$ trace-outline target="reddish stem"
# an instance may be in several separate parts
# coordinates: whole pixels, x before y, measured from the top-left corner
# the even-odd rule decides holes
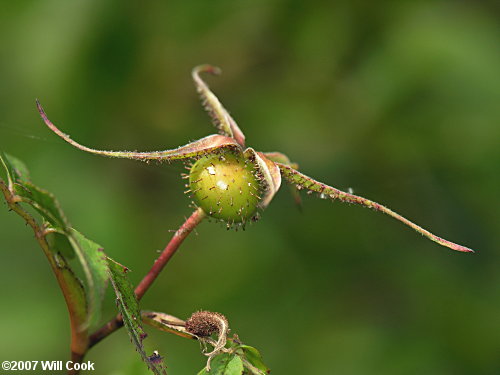
[[[184,240],[201,221],[205,216],[205,214],[199,207],[182,225],[176,232],[165,248],[155,262],[150,270],[136,287],[135,291],[138,301],[142,298],[154,281],[182,243]],[[123,325],[123,321],[121,315],[119,314],[107,323],[97,331],[90,336],[89,348],[93,346],[118,329]]]
[[[184,223],[176,232],[161,254],[156,260],[149,272],[145,276],[134,290],[138,300],[140,300],[160,273],[166,264],[174,254],[182,242],[201,221],[205,217],[204,213],[199,207]]]

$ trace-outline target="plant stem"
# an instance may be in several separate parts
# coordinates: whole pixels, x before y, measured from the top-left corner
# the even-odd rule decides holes
[[[82,353],[83,354],[72,352],[71,355],[71,361],[73,362],[73,366],[74,368],[74,364],[82,362],[86,352]],[[72,370],[68,370],[68,375],[78,375],[80,372],[80,370],[77,370],[73,368]]]
[[[135,293],[139,301],[146,292],[170,259],[184,240],[201,221],[205,216],[204,212],[199,208],[193,212],[193,213],[176,232],[159,257],[158,257],[150,270],[135,289]]]
[[[206,216],[202,209],[198,208],[193,213],[182,225],[176,232],[160,255],[156,260],[149,272],[144,277],[135,289],[135,293],[139,301],[144,295],[165,266],[175,253],[184,240],[203,219]],[[123,321],[121,315],[119,314],[90,336],[89,347],[90,348],[118,329],[123,325]]]

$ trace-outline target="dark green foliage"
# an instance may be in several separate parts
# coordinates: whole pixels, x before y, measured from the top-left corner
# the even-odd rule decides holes
[[[27,223],[31,225],[39,242],[55,272],[60,274],[61,287],[65,289],[66,298],[76,316],[76,320],[80,325],[86,326],[95,321],[93,317],[97,315],[95,305],[100,305],[100,300],[96,301],[88,295],[83,285],[77,277],[63,255],[74,256],[74,249],[69,246],[68,238],[70,230],[64,215],[53,195],[29,182],[29,172],[25,165],[17,158],[6,155],[0,151],[0,161],[4,168],[8,182],[6,185],[1,178],[2,191],[6,200],[10,202],[11,209],[15,210]],[[42,221],[41,225],[19,204],[23,203],[35,209],[41,216]],[[42,237],[51,237],[46,243]]]
[[[108,278],[106,260],[101,246],[86,238],[79,232],[71,227],[54,195],[30,182],[28,170],[20,160],[14,157],[2,154],[1,160],[7,174],[8,185],[22,203],[29,205],[39,213],[42,219],[44,236],[51,236],[48,242],[51,246],[51,250],[57,253],[66,254],[72,258],[75,252],[84,272],[86,284],[86,307],[87,317],[86,326],[94,326],[99,322],[102,301],[106,287]],[[58,257],[62,260],[61,255]]]

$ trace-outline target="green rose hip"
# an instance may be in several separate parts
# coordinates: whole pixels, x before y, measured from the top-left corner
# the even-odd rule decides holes
[[[191,169],[189,177],[189,191],[192,195],[194,201],[207,215],[224,221],[228,223],[244,223],[255,216],[260,200],[260,186],[254,165],[242,156],[231,153],[227,153],[223,155],[212,155],[201,158],[195,162]]]

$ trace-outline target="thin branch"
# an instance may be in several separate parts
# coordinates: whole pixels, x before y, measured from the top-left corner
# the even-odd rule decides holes
[[[139,301],[144,295],[165,266],[175,253],[184,240],[203,219],[206,216],[202,209],[198,208],[182,225],[176,232],[170,241],[155,262],[150,270],[136,287],[135,293]],[[123,326],[123,321],[121,315],[119,314],[114,318],[112,319],[90,336],[89,348],[90,348],[118,329]]]
[[[135,293],[139,301],[140,300],[173,255],[184,240],[201,221],[206,216],[201,208],[197,208],[193,213],[176,232],[166,247],[161,254],[156,260],[150,271],[148,273],[142,280],[136,288]]]
[[[73,362],[73,366],[71,370],[68,370],[68,375],[78,375],[80,372],[80,370],[74,369],[74,364],[78,363],[82,363],[83,359],[85,355],[85,352],[80,354],[80,353],[71,352],[71,361]]]

